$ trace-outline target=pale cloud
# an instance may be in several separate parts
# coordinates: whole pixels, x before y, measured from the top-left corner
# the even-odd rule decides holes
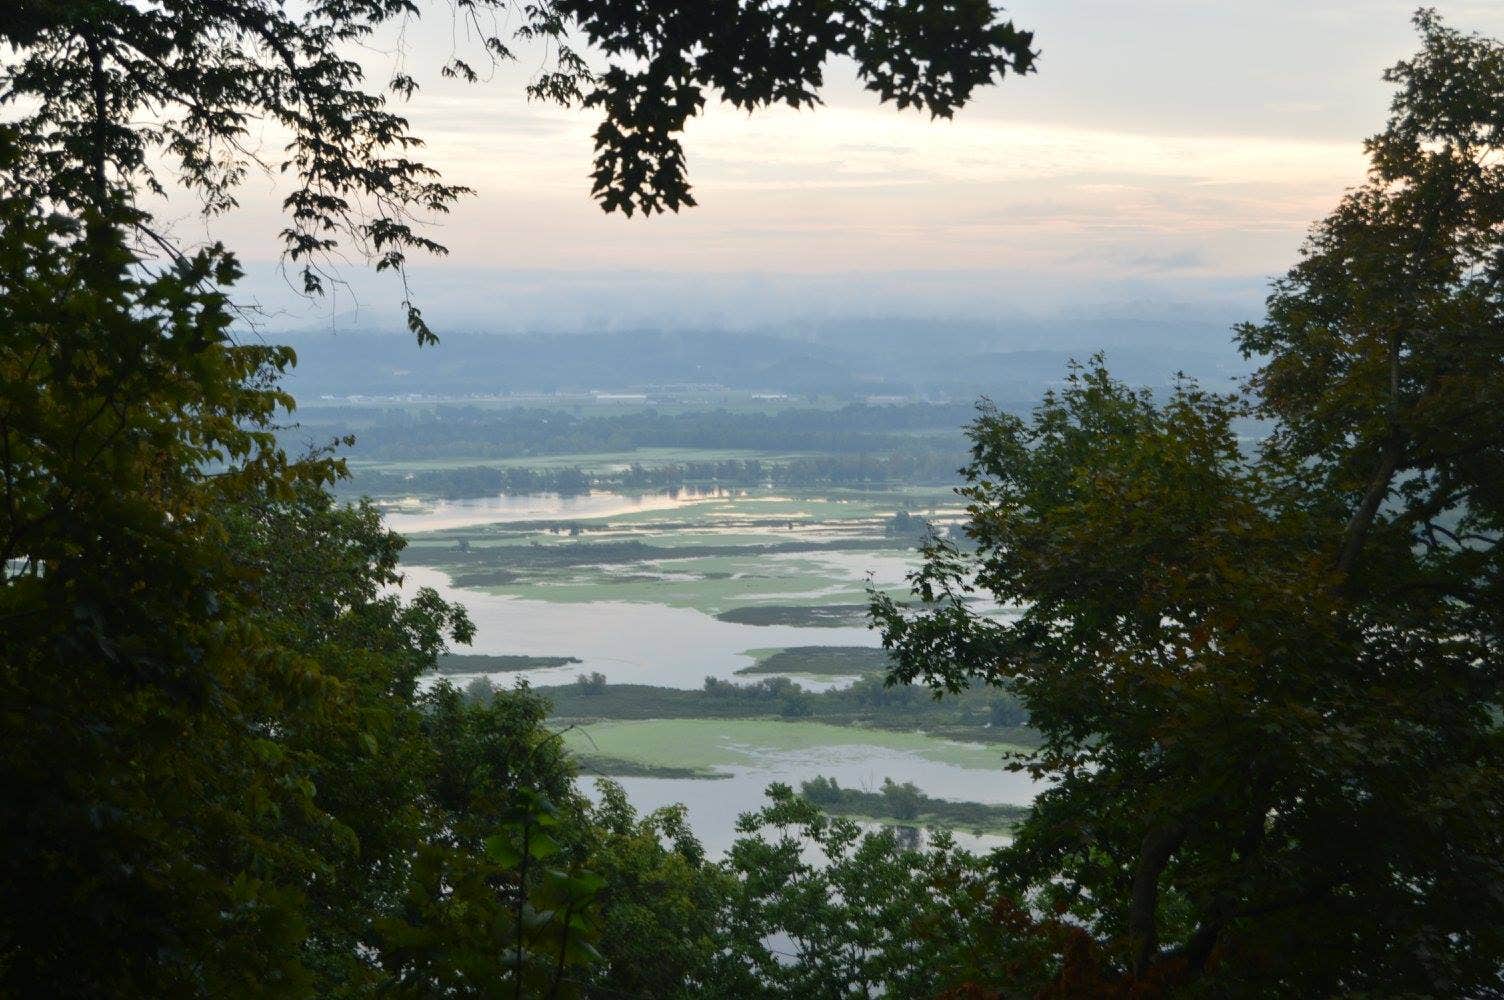
[[[674,275],[810,275],[953,274],[953,299],[980,275],[1012,276],[976,293],[976,308],[995,308],[1000,287],[1019,297],[1042,287],[1068,299],[1101,295],[1151,277],[1168,297],[1253,288],[1291,263],[1307,228],[1363,177],[1362,137],[1381,127],[1389,93],[1380,70],[1413,48],[1409,0],[1238,3],[1207,0],[1017,0],[1008,6],[1020,23],[1036,29],[1043,54],[1039,76],[1010,80],[949,122],[877,107],[839,63],[830,69],[829,106],[807,111],[775,109],[751,116],[717,105],[693,123],[684,139],[699,207],[673,217],[629,220],[603,216],[588,198],[593,114],[528,103],[519,96],[526,72],[509,70],[481,88],[436,81],[406,108],[433,164],[478,193],[431,230],[454,254],[435,266],[471,283],[444,286],[483,303],[492,293],[477,275],[535,274],[526,288],[544,301],[549,281],[565,297],[570,273],[599,275],[623,267],[664,276],[653,288],[676,287]],[[274,257],[278,193],[259,179],[248,188],[243,211],[225,222],[228,239],[253,259]],[[1504,4],[1453,3],[1442,9],[1457,25],[1504,33]],[[411,34],[411,62],[432,64],[447,51],[448,35],[431,28]],[[641,316],[653,303],[635,301],[622,309]],[[882,287],[853,277],[851,288]]]
[[[586,196],[589,122],[577,114],[539,113],[551,127],[530,132],[427,130],[431,157],[451,176],[478,190],[437,232],[466,263],[506,267],[607,267],[613,261],[688,270],[811,268],[821,270],[1020,263],[1029,255],[1081,257],[1083,240],[1128,241],[1178,233],[1206,234],[1236,241],[1258,233],[1280,232],[1292,247],[1307,224],[1363,173],[1363,156],[1355,144],[1286,139],[1141,134],[1023,122],[935,122],[881,111],[834,108],[800,114],[777,112],[753,118],[712,109],[685,138],[700,207],[677,216],[640,220],[602,217]],[[269,205],[241,220],[271,226]],[[1229,265],[1245,266],[1240,253],[1229,248]]]
[[[1062,179],[1104,173],[1166,179],[1190,178],[1207,182],[1322,182],[1355,177],[1362,169],[1362,152],[1346,142],[1213,135],[1151,134],[1022,121],[970,120],[935,121],[882,109],[834,108],[798,113],[779,110],[755,118],[714,110],[690,128],[690,155],[710,173],[702,181],[726,189],[778,186],[765,178],[770,165],[776,174],[797,167],[803,184],[831,184],[821,171],[835,165],[841,173],[860,173],[870,185],[894,171],[904,183],[1006,183],[1025,180]]]

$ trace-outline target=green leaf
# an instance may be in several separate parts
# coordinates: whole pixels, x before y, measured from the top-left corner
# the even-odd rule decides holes
[[[494,861],[504,868],[515,869],[520,865],[523,855],[520,849],[514,846],[509,836],[499,834],[484,838],[483,843],[486,854]]]

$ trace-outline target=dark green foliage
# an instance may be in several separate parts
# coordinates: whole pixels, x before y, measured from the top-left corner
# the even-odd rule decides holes
[[[920,541],[935,532],[934,526],[926,519],[920,516],[913,515],[906,511],[900,510],[894,516],[884,523],[884,532],[887,536],[912,542]]]
[[[411,997],[444,994],[499,996],[579,995],[565,983],[566,972],[593,961],[599,877],[589,870],[579,837],[581,806],[570,787],[571,772],[554,737],[539,726],[547,705],[522,690],[478,704],[468,703],[444,684],[423,700],[421,718],[425,772],[423,838],[414,845],[400,893],[372,917],[374,944],[388,990]]]
[[[1026,718],[1017,700],[1007,693],[977,691],[958,697],[937,700],[918,687],[885,685],[881,677],[868,676],[847,688],[809,693],[787,677],[769,677],[747,685],[707,678],[701,691],[631,684],[568,685],[537,688],[538,694],[551,702],[555,717],[562,719],[628,719],[802,717],[833,724],[869,726],[902,731],[921,729],[931,734],[975,741],[1031,744],[1037,737],[1027,727]]]
[[[586,695],[593,695],[601,693],[606,688],[606,679],[603,673],[596,671],[587,674],[579,674],[576,678],[575,687]]]
[[[751,625],[780,625],[814,627],[844,627],[864,625],[869,622],[869,608],[865,605],[783,605],[761,604],[725,610],[714,616],[719,620],[732,623]],[[870,547],[871,542],[864,542],[865,547]]]
[[[608,781],[596,782],[599,801],[587,814],[591,864],[606,881],[599,902],[606,933],[601,944],[604,959],[590,970],[591,996],[608,997],[623,995],[683,1000],[720,995],[709,982],[710,968],[727,942],[718,923],[725,898],[737,889],[734,875],[709,860],[689,829],[682,805],[665,808],[639,818],[618,786]]]
[[[271,348],[235,348],[214,332],[223,300],[199,299],[204,327],[157,340],[158,301],[194,295],[171,275],[143,285],[129,278],[29,299],[27,291],[59,278],[42,249],[91,262],[93,243],[67,244],[65,231],[7,273],[5,365],[30,364],[30,378],[5,380],[8,563],[4,670],[5,892],[0,917],[0,980],[6,993],[60,995],[328,995],[442,980],[465,973],[420,967],[400,927],[461,962],[467,942],[450,917],[455,900],[396,911],[393,901],[421,899],[425,876],[441,869],[475,890],[470,909],[509,901],[478,871],[480,838],[507,828],[499,803],[534,788],[568,798],[568,772],[541,721],[541,703],[516,694],[476,709],[443,689],[420,701],[414,681],[434,664],[447,638],[469,636],[465,615],[424,590],[407,602],[391,594],[401,540],[383,530],[372,506],[338,507],[322,487],[339,466],[322,455],[288,466],[262,427],[282,397],[270,389],[264,366],[282,356]],[[159,367],[131,326],[159,350],[184,352],[170,367]],[[516,921],[495,923],[491,943],[517,940]],[[22,235],[33,217],[17,211],[6,236]],[[88,306],[74,318],[70,296],[88,296]],[[94,393],[97,407],[60,403]],[[84,363],[102,354],[116,360],[98,370]],[[534,879],[540,900],[558,888]]]
[[[743,0],[688,5],[669,0],[637,4],[598,4],[582,0],[557,0],[548,8],[576,22],[588,40],[613,58],[610,67],[587,82],[581,73],[564,87],[575,92],[585,84],[584,105],[604,109],[606,117],[595,134],[597,153],[593,190],[607,211],[652,213],[692,204],[678,134],[711,93],[746,111],[773,104],[804,107],[817,105],[826,59],[840,54],[852,58],[865,85],[884,100],[946,118],[969,99],[974,88],[1012,71],[1026,74],[1032,69],[1031,35],[1002,20],[988,0],[968,0],[942,5],[855,0],[837,4],[799,0],[774,6]]]
[[[577,754],[575,760],[582,775],[592,775],[604,777],[644,777],[690,779],[730,779],[731,774],[708,769],[652,764],[600,754]]]
[[[1014,825],[1028,813],[1028,807],[947,800],[929,797],[911,782],[899,783],[885,777],[879,791],[842,788],[834,778],[818,777],[801,783],[800,795],[829,814],[858,816],[903,824],[984,832]]]
[[[96,995],[301,992],[312,978],[297,958],[307,929],[301,884],[328,863],[326,822],[306,760],[265,737],[269,719],[299,728],[316,723],[335,699],[338,682],[268,632],[244,585],[250,571],[229,548],[225,506],[273,505],[297,484],[318,484],[334,471],[322,458],[291,466],[274,448],[268,424],[286,397],[265,387],[290,358],[280,349],[230,344],[225,296],[205,285],[234,277],[234,264],[215,248],[156,275],[139,273],[112,222],[130,214],[107,201],[77,225],[5,189],[0,196],[0,459],[3,474],[0,696],[0,784],[8,790],[0,803],[0,991],[25,994]]]
[[[937,540],[914,584],[926,608],[916,616],[876,597],[899,680],[921,680],[941,691],[1008,681],[1045,740],[1024,766],[1052,782],[998,864],[1003,881],[1043,913],[1059,907],[1091,934],[1061,954],[1061,990],[1124,995],[1494,995],[1504,959],[1504,625],[1500,587],[1504,577],[1504,424],[1498,419],[1504,351],[1504,130],[1504,46],[1449,30],[1422,12],[1423,52],[1388,75],[1399,87],[1387,129],[1368,143],[1372,172],[1313,233],[1301,261],[1274,289],[1266,322],[1240,331],[1245,348],[1268,355],[1247,399],[1212,395],[1187,382],[1161,403],[1114,381],[1096,364],[1079,369],[1026,420],[986,411],[973,427],[974,461],[968,472],[971,554]],[[977,618],[964,600],[974,587],[1025,610],[1012,622]],[[1273,425],[1264,442],[1245,451],[1233,427],[1250,409]]]
[[[475,654],[446,653],[438,657],[436,668],[440,673],[451,674],[510,672],[552,668],[581,662],[578,658],[569,656],[550,656]]]
[[[230,548],[245,569],[243,605],[281,655],[298,658],[320,686],[304,714],[275,716],[276,736],[263,735],[258,750],[284,762],[305,782],[312,801],[299,817],[285,816],[287,839],[302,843],[316,874],[304,892],[305,956],[317,994],[381,981],[378,973],[359,957],[359,949],[372,947],[371,922],[404,885],[405,861],[431,830],[420,799],[430,780],[430,752],[416,698],[416,678],[431,670],[447,639],[467,640],[472,628],[463,612],[425,589],[407,603],[386,590],[395,583],[402,539],[382,528],[378,514],[369,504],[341,507],[317,484],[299,483],[289,500],[226,509]],[[271,868],[266,876],[274,884],[291,874]]]
[[[871,647],[805,646],[781,649],[760,659],[751,666],[740,669],[737,673],[747,675],[766,673],[799,673],[831,675],[835,676],[886,672],[891,663],[888,653],[881,648]]]
[[[893,830],[864,834],[852,820],[826,817],[818,806],[795,795],[786,785],[769,788],[770,805],[739,820],[739,836],[725,864],[738,883],[719,918],[724,949],[714,968],[712,996],[747,998],[799,998],[825,996],[929,997],[962,990],[995,989],[1007,996],[1030,996],[1049,980],[1045,952],[1011,903],[996,896],[985,861],[956,848],[943,832],[924,850],[909,848]]]

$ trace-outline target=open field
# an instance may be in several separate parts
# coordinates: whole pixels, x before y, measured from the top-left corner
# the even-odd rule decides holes
[[[576,754],[619,759],[652,766],[719,768],[756,765],[770,753],[815,753],[832,748],[871,748],[908,753],[929,762],[982,771],[998,771],[1009,747],[960,742],[914,733],[831,725],[819,722],[760,719],[677,719],[673,720],[607,721],[580,725],[565,731],[564,742]]]

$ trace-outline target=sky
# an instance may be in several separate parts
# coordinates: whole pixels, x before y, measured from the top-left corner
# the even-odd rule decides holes
[[[823,108],[744,113],[713,103],[684,136],[698,208],[648,219],[604,215],[588,197],[593,114],[526,102],[521,91],[536,63],[527,56],[475,86],[440,79],[436,69],[456,39],[443,11],[405,29],[406,65],[424,86],[405,108],[433,166],[477,191],[432,231],[452,255],[413,267],[413,286],[431,319],[468,329],[501,331],[652,325],[768,326],[831,317],[902,315],[968,318],[1123,308],[1234,311],[1256,308],[1269,278],[1292,264],[1304,234],[1363,173],[1362,139],[1382,127],[1389,95],[1381,70],[1415,49],[1411,3],[1388,0],[1135,0],[1015,0],[1007,14],[1035,34],[1039,72],[986,89],[951,122],[879,105],[844,63],[831,63]],[[275,313],[274,326],[326,321],[366,328],[397,327],[396,286],[352,264],[341,269],[349,288],[312,307],[291,294],[275,266],[278,186],[272,178],[250,177],[239,213],[212,226],[249,264],[248,288]],[[1452,25],[1504,36],[1504,3],[1461,0],[1436,5]],[[393,35],[361,54],[376,79],[391,71]],[[172,203],[182,236],[200,226],[182,202]]]

